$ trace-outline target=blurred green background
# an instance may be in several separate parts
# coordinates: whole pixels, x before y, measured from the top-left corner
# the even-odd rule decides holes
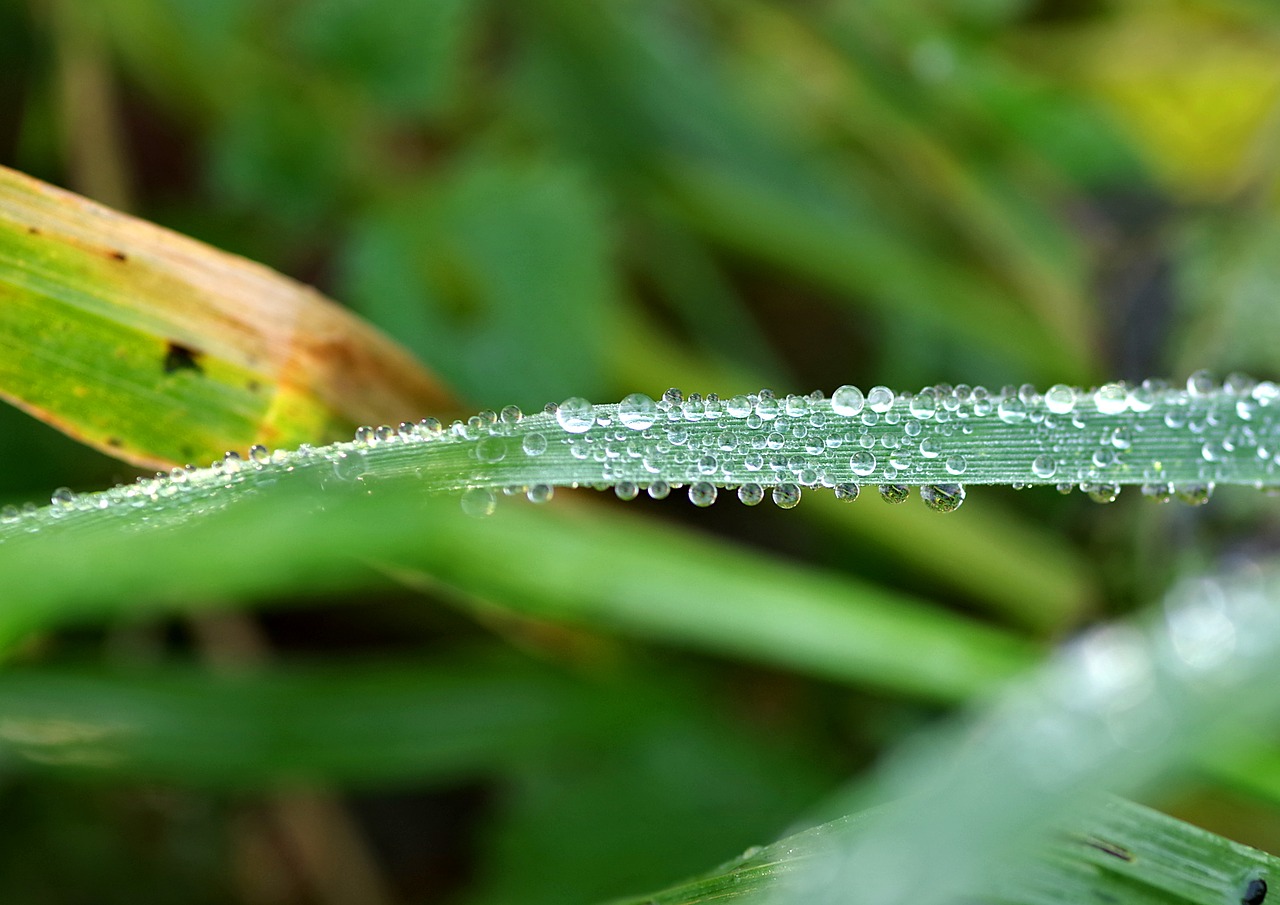
[[[1083,383],[1238,369],[1274,379],[1280,371],[1280,193],[1280,6],[1261,0],[948,0],[839,2],[486,0],[0,0],[0,162],[254,259],[321,287],[412,349],[470,407],[539,406],[575,394],[606,402],[633,391],[830,391],[840,385]],[[34,639],[0,681],[0,902],[20,903],[587,903],[668,883],[776,836],[898,740],[955,703],[885,683],[837,683],[826,671],[690,653],[619,631],[512,614],[480,590],[427,575],[373,593],[259,601],[249,614],[88,624]],[[670,527],[677,561],[684,531],[705,532],[792,570],[924,599],[1042,648],[1094,621],[1150,602],[1179,574],[1280,542],[1273,505],[1254,492],[1220,493],[1206,509],[1161,507],[1128,493],[1111,507],[1043,491],[981,489],[952,517],[866,499],[846,508],[808,497],[794,513],[596,498],[585,511]],[[58,484],[93,490],[132,474],[9,410],[0,413],[0,496],[41,500]],[[1280,851],[1277,804],[1204,779],[1162,804],[1231,837]],[[85,732],[85,717],[128,728],[126,744]],[[587,568],[608,568],[609,549],[587,547]]]

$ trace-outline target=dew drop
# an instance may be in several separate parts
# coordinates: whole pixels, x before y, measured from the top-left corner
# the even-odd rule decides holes
[[[20,520],[22,516],[21,512],[17,506],[13,504],[5,504],[0,510],[0,523],[9,524],[13,524]]]
[[[923,389],[911,399],[909,406],[910,413],[917,419],[928,419],[934,416],[938,407],[938,394],[932,387]]]
[[[618,412],[619,421],[627,428],[638,431],[647,429],[656,422],[659,412],[657,403],[650,397],[641,393],[632,393],[625,397],[619,405]]]
[[[905,485],[895,484],[883,484],[878,487],[879,494],[886,503],[898,504],[903,502],[909,497],[909,487]]]
[[[1127,387],[1121,382],[1105,384],[1095,392],[1095,405],[1098,411],[1103,414],[1118,414],[1123,412],[1128,408],[1129,400]]]
[[[746,418],[752,411],[752,405],[750,400],[745,395],[736,395],[725,402],[725,410],[728,415],[735,418]]]
[[[1016,424],[1025,421],[1028,416],[1025,403],[1019,397],[1009,396],[1000,400],[997,409],[997,414],[1001,421],[1008,424]]]
[[[554,487],[549,484],[534,484],[529,487],[526,492],[526,497],[531,503],[540,504],[550,501],[554,495]]]
[[[647,492],[650,497],[655,500],[665,499],[669,495],[671,488],[668,482],[659,480],[651,483],[647,488]]]
[[[967,469],[967,459],[962,455],[957,454],[948,458],[945,463],[945,467],[948,473],[954,475],[962,475]]]
[[[1185,504],[1198,506],[1206,504],[1211,497],[1214,487],[1213,483],[1175,485],[1173,489],[1177,499]]]
[[[835,498],[842,501],[851,502],[856,500],[860,493],[860,487],[857,483],[851,482],[844,482],[836,485],[834,489]]]
[[[270,455],[266,446],[259,444],[255,444],[249,448],[249,457],[252,462],[258,465],[265,465],[269,462]]]
[[[1063,384],[1057,384],[1050,388],[1045,394],[1044,398],[1045,404],[1049,411],[1055,414],[1069,414],[1074,408],[1077,396],[1076,391],[1073,387]]]
[[[243,466],[244,460],[237,451],[228,451],[224,456],[222,463],[222,468],[225,474],[235,474],[239,472]]]
[[[857,386],[845,385],[835,391],[831,398],[832,409],[836,414],[847,417],[857,416],[863,410],[865,403],[865,396]]]
[[[594,413],[591,405],[586,399],[579,397],[572,397],[559,404],[556,413],[556,418],[561,427],[569,433],[583,433],[589,430],[595,423]]]
[[[1148,483],[1141,485],[1141,493],[1148,498],[1158,503],[1166,503],[1173,499],[1174,494],[1172,486],[1166,483]]]
[[[759,484],[752,481],[742,485],[738,488],[737,495],[739,500],[743,505],[750,506],[758,505],[764,499],[764,488]]]
[[[1088,495],[1091,500],[1098,503],[1107,504],[1115,502],[1121,491],[1120,485],[1112,483],[1105,483],[1085,482],[1080,485],[1080,489]]]
[[[522,449],[527,456],[534,457],[540,456],[546,451],[548,442],[544,434],[535,432],[525,436],[522,442]]]
[[[464,513],[472,517],[483,517],[491,515],[496,510],[497,502],[497,497],[492,489],[481,487],[474,487],[465,491],[461,498],[461,506]]]
[[[639,488],[636,483],[629,481],[620,481],[614,487],[614,492],[617,498],[624,501],[634,500],[639,495]]]
[[[718,494],[716,486],[707,481],[699,481],[690,485],[687,492],[690,502],[695,506],[704,508],[712,505],[716,499]]]
[[[55,508],[63,510],[69,510],[74,509],[78,499],[76,494],[69,488],[65,487],[59,487],[51,494],[51,503]]]
[[[934,438],[926,438],[920,441],[919,447],[919,451],[922,457],[929,459],[937,458],[941,453],[941,445]]]
[[[876,455],[864,449],[854,453],[850,458],[850,468],[856,475],[865,477],[871,474],[875,470],[877,463]]]
[[[476,446],[476,456],[479,461],[486,463],[496,463],[502,461],[505,457],[507,449],[507,441],[501,437],[495,436],[488,436],[478,442]]]
[[[1043,479],[1047,479],[1053,476],[1057,470],[1057,464],[1053,457],[1049,455],[1039,455],[1033,461],[1031,467],[1033,474],[1038,478]]]
[[[779,405],[776,399],[771,395],[766,396],[762,390],[755,407],[755,414],[764,421],[773,421],[778,417],[779,411]]]
[[[920,496],[928,508],[934,511],[948,513],[957,510],[963,503],[966,497],[965,488],[959,484],[951,483],[947,484],[927,485],[920,487]]]
[[[1194,371],[1187,379],[1187,391],[1190,396],[1203,398],[1211,395],[1215,388],[1215,380],[1211,372],[1205,369]]]
[[[893,404],[895,397],[894,391],[884,386],[875,386],[868,393],[866,399],[867,406],[873,411],[879,413],[883,413],[889,411]]]
[[[783,509],[792,509],[799,503],[801,496],[801,489],[796,483],[780,483],[772,489],[772,499],[775,505]]]
[[[501,409],[499,416],[502,423],[509,425],[513,425],[519,423],[523,417],[523,413],[519,407],[515,405],[508,405]]]

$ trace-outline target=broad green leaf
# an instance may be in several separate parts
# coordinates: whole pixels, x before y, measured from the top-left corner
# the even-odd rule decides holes
[[[285,445],[335,438],[357,422],[410,417],[443,406],[448,398],[435,380],[394,343],[311,290],[271,271],[5,169],[0,169],[0,396],[88,444],[138,465],[167,466],[203,460],[258,443]]]

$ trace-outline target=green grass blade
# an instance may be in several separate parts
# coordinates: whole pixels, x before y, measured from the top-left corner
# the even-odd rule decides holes
[[[991,883],[974,901],[1021,905],[1060,905],[1083,902],[1122,902],[1137,905],[1220,905],[1245,901],[1250,893],[1258,894],[1257,880],[1272,886],[1280,880],[1280,859],[1239,844],[1123,799],[1109,799],[1104,805],[1066,824],[1038,851],[1035,866],[1026,876],[1009,876],[994,862],[990,865]],[[765,903],[778,901],[775,896],[786,877],[807,868],[833,844],[847,845],[877,819],[874,811],[827,823],[750,852],[698,878],[652,894],[615,902],[611,905],[697,905],[701,903]],[[862,901],[854,884],[846,901]]]
[[[389,339],[308,288],[265,268],[0,167],[0,396],[84,442],[138,465],[178,465],[256,444],[288,445],[340,436],[361,421],[447,404],[448,396],[421,367]]]
[[[143,526],[145,511],[125,506],[71,512],[39,531],[0,544],[0,569],[9,587],[0,617],[0,636],[11,642],[34,630],[81,619],[199,606],[201,601],[237,600],[385,585],[388,574],[456,589],[465,600],[479,600],[531,618],[575,623],[780,665],[845,681],[862,682],[941,700],[957,700],[1000,683],[1033,659],[1033,648],[1011,636],[874,585],[801,568],[689,532],[573,507],[508,506],[488,519],[465,518],[453,500],[424,497],[419,479],[403,478],[375,485],[331,479],[329,489],[318,489],[311,469],[277,474],[278,487],[240,485],[224,510],[218,488],[193,483],[166,516]],[[181,521],[182,511],[199,516]]]

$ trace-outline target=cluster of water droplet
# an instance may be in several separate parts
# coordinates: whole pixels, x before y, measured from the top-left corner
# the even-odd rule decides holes
[[[1280,387],[1234,375],[1221,384],[1199,371],[1180,389],[1158,381],[1112,383],[1087,392],[1059,384],[1042,393],[1029,385],[992,391],[981,387],[938,385],[910,393],[842,386],[828,398],[821,392],[780,397],[768,390],[725,398],[669,390],[657,399],[635,392],[614,405],[594,405],[577,396],[527,417],[513,405],[445,425],[433,418],[357,430],[352,441],[286,451],[253,447],[245,457],[233,452],[206,468],[180,468],[100,493],[78,495],[60,488],[47,508],[0,509],[0,528],[34,519],[56,520],[74,511],[115,508],[145,509],[160,500],[195,493],[213,497],[218,489],[245,482],[257,487],[284,473],[304,469],[345,482],[404,473],[422,473],[434,490],[461,489],[464,511],[479,516],[494,511],[499,495],[523,495],[536,504],[551,500],[556,486],[611,488],[620,499],[663,498],[680,489],[695,506],[710,506],[728,490],[749,507],[767,499],[785,510],[797,505],[805,488],[828,488],[838,500],[852,501],[870,484],[887,503],[903,502],[914,484],[927,507],[940,512],[954,511],[966,500],[965,483],[1050,484],[1065,492],[1078,487],[1099,502],[1115,500],[1122,484],[1137,485],[1152,499],[1204,503],[1217,481],[1273,485],[1280,465]],[[425,443],[436,447],[428,458],[416,451]]]
[[[547,408],[520,451],[554,473],[550,460],[565,451],[585,467],[568,469],[552,483],[612,487],[620,499],[634,499],[642,490],[658,500],[683,487],[694,506],[709,506],[728,488],[747,506],[771,497],[782,509],[796,506],[805,487],[829,487],[840,500],[856,500],[863,485],[872,483],[886,502],[902,502],[915,484],[925,504],[936,511],[955,511],[965,500],[964,482],[1056,485],[1063,493],[1078,487],[1099,503],[1115,500],[1122,484],[1137,484],[1153,499],[1205,503],[1216,481],[1273,475],[1280,458],[1275,438],[1277,386],[1234,376],[1221,386],[1201,371],[1188,380],[1185,391],[1154,380],[1135,385],[1114,383],[1086,392],[1060,384],[1043,393],[1028,385],[992,392],[981,387],[937,386],[899,395],[886,387],[841,387],[828,399],[821,393],[779,397],[767,390],[725,399],[669,390],[658,399],[634,393],[615,405],[594,406],[577,396]],[[497,499],[492,490],[477,485],[464,501],[470,511],[489,511]],[[530,484],[530,499],[549,498],[549,484]]]

